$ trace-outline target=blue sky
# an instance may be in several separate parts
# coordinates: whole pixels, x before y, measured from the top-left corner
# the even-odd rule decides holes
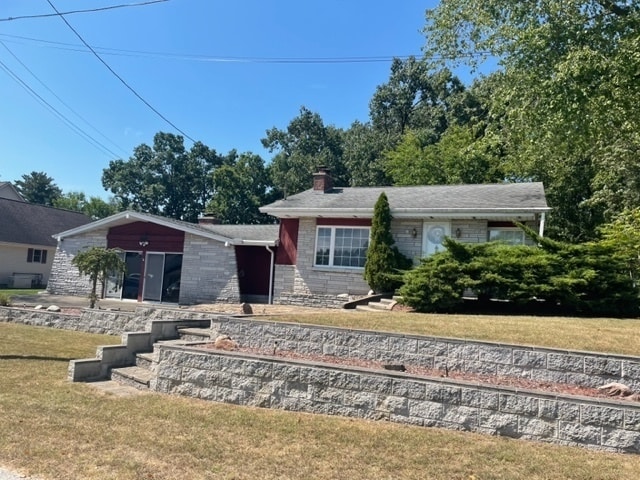
[[[368,121],[368,104],[377,86],[388,81],[391,56],[421,55],[425,9],[437,5],[436,0],[322,0],[171,0],[161,3],[65,16],[68,22],[120,77],[152,106],[187,135],[224,154],[233,149],[258,153],[268,162],[272,156],[259,143],[268,128],[285,128],[303,106],[320,115],[326,124],[346,128],[355,120]],[[160,131],[179,133],[130,92],[84,45],[60,17],[20,18],[16,17],[54,13],[47,0],[1,0],[0,5],[0,90],[3,96],[0,111],[0,181],[14,181],[34,171],[47,173],[64,192],[79,191],[106,199],[109,195],[101,185],[102,171],[114,157],[128,159],[138,144],[152,144],[154,134]],[[141,2],[143,0],[50,0],[59,12]],[[275,63],[264,59],[344,59],[352,57],[384,57],[380,62]],[[102,145],[83,139],[38,100],[33,91]],[[259,61],[230,61],[231,57],[251,58]]]

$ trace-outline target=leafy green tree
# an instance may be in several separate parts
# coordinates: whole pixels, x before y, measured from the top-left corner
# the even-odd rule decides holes
[[[117,203],[124,209],[132,209],[186,221],[195,222],[206,206],[211,197],[210,180],[213,170],[221,164],[221,159],[214,150],[197,141],[187,152],[182,136],[159,132],[154,137],[153,146],[142,144],[135,148],[133,156],[127,161],[121,159],[109,162],[109,167],[103,170],[102,181],[103,186],[114,194]]]
[[[370,243],[367,250],[364,274],[364,278],[372,289],[378,293],[392,293],[402,282],[401,271],[410,268],[412,262],[398,251],[391,233],[391,223],[392,217],[387,196],[383,191],[379,197],[374,207],[374,212],[372,222]]]
[[[374,129],[370,123],[363,123],[356,121],[343,133],[343,160],[349,181],[349,186],[355,187],[370,186],[380,186],[391,185],[390,180],[385,171],[383,159],[383,153],[388,147],[384,136]]]
[[[419,185],[492,183],[504,181],[505,175],[502,169],[500,156],[493,151],[489,140],[482,137],[478,138],[470,126],[451,125],[435,144],[426,144],[414,131],[408,131],[395,149],[387,151],[384,155],[386,171],[396,185]]]
[[[465,62],[477,67],[488,55],[498,59],[499,71],[493,75],[494,90],[490,107],[492,116],[501,120],[489,126],[493,133],[502,137],[510,162],[510,176],[543,181],[553,208],[549,224],[549,232],[560,238],[577,241],[595,237],[597,226],[624,209],[636,206],[640,200],[638,153],[640,149],[640,112],[635,101],[640,93],[638,74],[640,70],[640,3],[622,0],[449,0],[427,11],[425,54],[430,57],[439,56],[447,66]]]
[[[29,174],[22,175],[22,179],[13,182],[19,192],[25,199],[26,201],[31,203],[49,206],[53,206],[55,201],[62,195],[61,189],[55,184],[53,179],[44,172],[36,172],[34,171]]]
[[[91,196],[88,200],[84,192],[68,192],[56,199],[53,206],[63,209],[85,213],[94,220],[105,218],[118,212],[117,204],[112,201],[109,203],[98,197]]]
[[[457,115],[463,111],[460,107],[464,102],[459,98],[465,90],[461,81],[445,68],[433,73],[431,65],[424,60],[417,60],[414,56],[404,60],[396,59],[392,61],[390,77],[388,82],[378,86],[370,102],[370,118],[375,129],[388,137],[387,144],[394,145],[408,130],[421,131],[422,136],[429,137],[429,143],[434,143],[450,124],[458,120]]]
[[[78,268],[80,275],[88,276],[91,283],[91,290],[88,297],[90,301],[90,308],[95,308],[95,305],[98,300],[97,285],[99,280],[103,288],[106,279],[109,274],[118,273],[124,273],[126,270],[126,265],[120,256],[119,251],[115,249],[107,249],[100,247],[92,247],[78,253],[72,260],[72,264]]]
[[[267,136],[261,140],[263,146],[271,152],[277,152],[271,162],[269,170],[272,183],[276,188],[286,196],[294,194],[311,188],[313,176],[318,166],[325,166],[329,168],[336,186],[348,185],[346,170],[342,158],[342,131],[332,126],[325,126],[319,114],[313,112],[302,106],[299,116],[293,119],[284,131],[274,127],[266,131]]]
[[[207,212],[212,214],[224,224],[252,224],[267,223],[271,221],[269,217],[259,211],[259,207],[269,202],[270,184],[268,174],[261,157],[250,153],[245,153],[238,155],[236,151],[232,151],[225,159],[224,164],[216,169],[213,174],[213,197],[207,207]]]

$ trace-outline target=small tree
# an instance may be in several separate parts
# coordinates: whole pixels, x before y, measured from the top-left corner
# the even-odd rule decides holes
[[[368,284],[375,292],[380,293],[392,292],[402,284],[402,276],[399,272],[410,268],[412,263],[410,259],[401,254],[396,247],[390,230],[392,217],[387,196],[382,191],[374,207],[374,213],[372,221],[371,238],[366,257],[364,277]]]
[[[98,299],[97,290],[97,284],[99,279],[103,286],[108,275],[114,273],[124,273],[126,269],[126,264],[121,258],[117,249],[107,249],[100,247],[92,247],[77,254],[72,260],[72,264],[76,266],[80,274],[88,276],[91,282],[91,291],[88,298],[90,299],[90,308],[94,308]]]

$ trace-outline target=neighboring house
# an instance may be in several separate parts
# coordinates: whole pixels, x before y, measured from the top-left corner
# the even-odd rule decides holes
[[[52,235],[57,232],[89,223],[91,219],[84,214],[26,202],[21,197],[18,199],[0,198],[0,285],[18,288],[24,288],[39,287],[47,284],[56,248],[56,242]],[[5,186],[3,193],[10,192]]]
[[[272,277],[278,234],[278,225],[221,225],[209,223],[204,219],[198,224],[190,223],[138,212],[127,211],[81,226],[54,235],[58,242],[51,278],[47,290],[54,294],[86,295],[90,288],[87,277],[81,277],[72,262],[73,257],[82,250],[94,246],[119,249],[127,267],[126,275],[109,279],[104,292],[105,297],[153,302],[164,302],[185,304],[246,301],[267,303],[271,301]]]
[[[492,240],[501,240],[515,244],[525,243],[524,233],[513,222],[525,223],[543,235],[545,215],[548,210],[542,183],[523,183],[439,186],[334,188],[329,172],[322,170],[315,174],[313,188],[260,208],[261,212],[277,217],[280,221],[279,245],[275,265],[274,298],[276,303],[304,303],[338,305],[348,297],[366,295],[370,289],[364,280],[363,274],[374,206],[382,191],[387,194],[393,219],[390,227],[398,249],[415,262],[441,249],[443,237],[450,236],[462,242],[477,243]]]
[[[24,199],[17,189],[12,183],[8,182],[0,182],[0,198],[2,198],[19,201],[25,201]]]

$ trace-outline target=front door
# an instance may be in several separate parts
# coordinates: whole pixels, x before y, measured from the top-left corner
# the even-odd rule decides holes
[[[162,301],[162,295],[163,278],[164,268],[164,253],[147,253],[146,257],[144,277],[144,285],[143,300],[154,301]]]
[[[423,229],[423,242],[422,249],[423,257],[427,257],[445,249],[443,244],[444,238],[450,236],[451,232],[451,224],[447,221],[441,221],[435,222],[424,222]]]

